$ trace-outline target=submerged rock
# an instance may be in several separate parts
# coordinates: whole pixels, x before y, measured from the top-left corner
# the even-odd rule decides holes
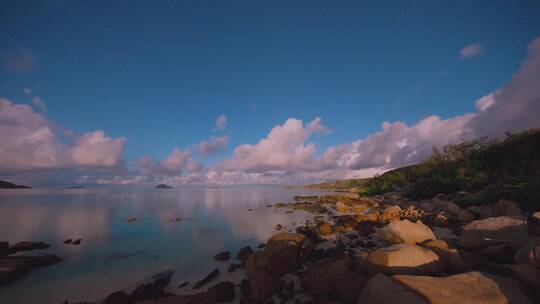
[[[50,245],[46,244],[43,242],[20,242],[10,246],[9,249],[10,254],[16,253],[22,251],[29,251],[37,249],[45,249],[50,247]]]
[[[23,276],[31,270],[35,268],[47,266],[61,261],[60,257],[53,255],[45,255],[43,256],[8,256],[0,259],[0,285],[6,284],[22,276]]]
[[[237,259],[243,262],[252,254],[253,254],[253,251],[251,247],[247,246],[242,248],[241,248],[238,252],[236,256],[236,260]]]
[[[216,269],[211,272],[204,278],[200,281],[196,282],[193,287],[193,289],[198,289],[205,285],[209,282],[211,281],[219,275],[219,269]]]
[[[227,261],[229,260],[231,255],[229,251],[224,251],[219,253],[214,256],[214,259],[218,261]]]

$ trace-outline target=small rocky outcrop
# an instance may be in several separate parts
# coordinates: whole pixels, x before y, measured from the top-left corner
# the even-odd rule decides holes
[[[218,261],[228,261],[230,259],[231,255],[229,251],[224,251],[219,253],[214,256],[214,259]]]
[[[209,282],[216,278],[219,274],[219,269],[215,269],[206,276],[206,277],[199,281],[194,284],[193,289],[198,289],[205,285]]]

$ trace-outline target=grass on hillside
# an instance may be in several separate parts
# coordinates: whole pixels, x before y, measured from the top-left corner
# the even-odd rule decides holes
[[[540,209],[540,130],[536,129],[513,134],[507,133],[506,139],[498,140],[485,137],[480,139],[465,142],[455,145],[446,146],[442,151],[435,148],[431,157],[416,165],[396,169],[370,179],[363,183],[361,193],[368,195],[379,194],[391,191],[399,190],[412,199],[420,199],[431,198],[439,193],[454,195],[454,200],[463,206],[493,203],[503,198],[515,201],[521,204],[524,209],[533,210]]]

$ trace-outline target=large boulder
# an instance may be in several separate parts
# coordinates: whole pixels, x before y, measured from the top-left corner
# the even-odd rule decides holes
[[[464,226],[462,234],[458,241],[458,244],[464,247],[478,247],[502,243],[511,240],[526,236],[527,234],[527,224],[525,219],[521,217],[504,217],[494,217],[481,220],[476,220],[471,222]]]
[[[536,238],[532,238],[526,245],[521,248],[515,253],[513,258],[516,264],[530,264],[540,269],[540,238]]]
[[[387,274],[439,274],[443,269],[444,263],[436,253],[426,248],[414,245],[406,244],[398,244],[379,249],[372,252],[367,256],[363,266],[368,273],[376,273],[381,272]]]
[[[462,271],[471,267],[470,263],[464,260],[458,250],[449,246],[444,240],[430,240],[420,244],[420,245],[433,251],[442,259],[451,272],[464,272]]]
[[[246,259],[245,266],[245,270],[250,283],[253,295],[257,301],[263,301],[280,288],[282,284],[279,277],[291,269],[296,265],[298,256],[305,238],[303,234],[298,234],[281,232],[273,236],[268,240],[267,245],[264,250],[255,252]]]
[[[431,303],[452,304],[493,304],[497,303],[504,304],[511,303],[515,304],[532,302],[510,281],[503,277],[499,277],[478,272],[469,272],[445,277],[414,276],[404,275],[396,275],[392,277],[396,282],[415,292],[420,295]]]
[[[402,209],[397,205],[393,205],[395,206],[390,206],[384,209],[380,217],[379,218],[380,221],[389,221],[400,218],[400,213]]]
[[[506,200],[501,200],[492,206],[492,212],[494,217],[505,216],[521,216],[523,215],[522,211],[517,203],[512,201]]]
[[[373,303],[382,304],[427,304],[429,303],[413,292],[406,289],[402,286],[398,284],[384,274],[379,273],[372,278],[362,290],[356,303],[359,304]]]
[[[392,243],[399,243],[414,244],[428,240],[435,240],[436,237],[431,229],[427,226],[423,224],[420,220],[414,223],[406,219],[404,220],[394,221],[382,228],[375,228],[378,238],[387,242]]]

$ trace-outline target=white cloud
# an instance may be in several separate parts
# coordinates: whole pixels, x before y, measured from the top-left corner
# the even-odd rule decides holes
[[[32,104],[41,111],[41,112],[46,113],[46,106],[44,102],[39,96],[36,96],[32,98]]]
[[[125,140],[124,138],[114,139],[108,137],[101,131],[86,133],[75,141],[73,146],[59,141],[52,123],[41,113],[34,112],[32,108],[25,104],[15,104],[6,99],[0,99],[0,172],[4,173],[31,170],[69,168],[80,166],[99,167],[107,167],[114,166],[119,164]]]
[[[215,137],[213,136],[208,140],[203,141],[195,145],[195,150],[199,153],[203,155],[210,155],[218,152],[221,151],[226,148],[229,139],[227,135],[223,135],[225,136]]]
[[[224,169],[230,171],[237,170],[241,170],[249,172],[260,172],[276,170],[309,170],[316,150],[314,143],[305,143],[313,133],[320,133],[328,130],[322,124],[321,119],[318,117],[308,124],[304,124],[301,120],[290,118],[282,125],[275,126],[270,132],[267,137],[261,140],[255,145],[246,144],[238,146],[234,151],[232,158],[225,161],[222,165]]]
[[[119,164],[122,154],[125,141],[125,137],[114,139],[105,135],[103,131],[94,131],[96,132],[86,133],[77,140],[74,146],[71,150],[70,155],[77,165],[84,166],[92,166],[111,167]]]
[[[473,43],[469,45],[460,50],[459,54],[461,59],[466,59],[480,56],[483,54],[484,50],[484,46],[479,43]]]

